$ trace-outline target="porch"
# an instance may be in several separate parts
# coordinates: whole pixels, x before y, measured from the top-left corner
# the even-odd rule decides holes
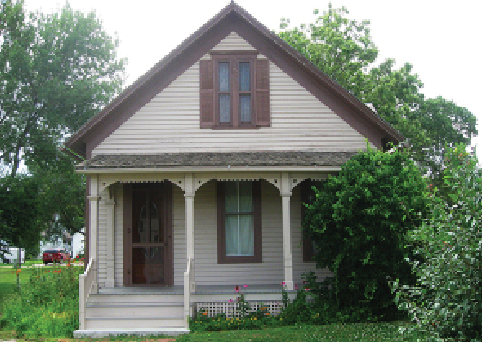
[[[160,333],[172,335],[189,331],[189,319],[197,310],[207,311],[210,316],[219,313],[235,314],[236,299],[242,293],[253,306],[261,302],[274,314],[280,311],[283,283],[290,297],[294,299],[296,284],[301,284],[303,273],[316,271],[319,280],[329,276],[329,270],[316,270],[314,263],[304,260],[302,245],[301,210],[301,183],[306,179],[321,179],[327,176],[328,172],[227,172],[192,173],[100,174],[90,176],[89,184],[90,192],[89,265],[80,279],[80,329],[75,335],[102,336],[112,334],[143,333],[147,334]],[[261,230],[259,235],[260,259],[254,262],[237,261],[236,263],[220,262],[218,242],[225,240],[219,236],[217,199],[219,192],[216,182],[258,181],[260,186],[259,197]],[[141,209],[136,209],[136,203],[146,203],[144,199],[136,202],[136,189],[149,189],[151,198],[157,193],[166,193],[164,200],[159,201],[158,208],[167,208],[166,214],[146,214],[157,226],[159,217],[166,218],[156,231],[164,237],[154,244],[139,244],[132,232],[141,231],[135,227],[143,219],[138,219]],[[159,258],[142,264],[137,274],[138,259],[133,256],[141,249],[158,251]],[[157,185],[137,187],[135,183],[164,183],[161,192],[152,191]],[[140,274],[157,284],[144,283]],[[239,293],[234,289],[239,285]]]
[[[123,334],[134,335],[176,335],[189,332],[189,318],[194,316],[197,312],[204,312],[210,317],[223,313],[230,317],[236,317],[238,313],[237,308],[237,299],[242,294],[254,313],[262,305],[273,315],[279,314],[282,308],[282,294],[283,286],[278,284],[254,285],[246,287],[238,284],[238,293],[235,285],[198,285],[192,293],[187,286],[155,287],[107,287],[96,289],[92,286],[90,295],[85,299],[85,303],[80,316],[82,328],[74,333],[74,337],[100,337]],[[295,299],[296,291],[288,290],[288,298]],[[81,285],[86,286],[85,275],[81,275]]]

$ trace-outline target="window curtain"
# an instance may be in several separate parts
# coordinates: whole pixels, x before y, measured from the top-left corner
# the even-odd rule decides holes
[[[226,217],[225,221],[226,241],[226,254],[229,256],[254,256],[254,219],[252,193],[252,182],[227,182],[225,188]]]

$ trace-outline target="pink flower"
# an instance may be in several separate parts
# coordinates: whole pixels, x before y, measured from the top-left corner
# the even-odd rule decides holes
[[[246,284],[244,284],[244,288],[247,288],[249,286]]]
[[[309,288],[305,288],[306,291],[310,291],[310,289]]]
[[[280,284],[282,285],[286,285],[286,283],[284,281]]]
[[[230,298],[228,302],[231,303],[234,301],[231,299]]]
[[[295,290],[298,290],[298,286],[299,285],[295,284]]]

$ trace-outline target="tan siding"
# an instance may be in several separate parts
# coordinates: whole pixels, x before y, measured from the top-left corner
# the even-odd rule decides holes
[[[283,266],[283,247],[281,208],[281,198],[277,189],[267,182],[262,181],[262,232],[263,262],[258,264],[217,264],[217,224],[216,219],[217,215],[215,182],[211,181],[200,188],[196,194],[195,201],[195,274],[197,284],[202,285],[217,284],[221,285],[252,284],[277,284],[282,282],[284,277]],[[299,190],[295,190],[292,206],[292,234],[294,274],[295,283],[301,284],[301,274],[305,272],[314,271],[321,277],[327,276],[326,272],[316,271],[314,263],[303,263],[300,243],[301,235]],[[175,271],[175,285],[182,284],[182,273],[184,269],[177,267]],[[178,228],[175,237],[184,239],[184,229]],[[185,248],[182,248],[182,253],[178,259],[182,259],[182,266],[185,267]],[[182,210],[174,210],[180,214]]]
[[[123,221],[123,189],[122,184],[114,184],[115,202],[115,230],[114,234],[115,238],[114,248],[115,258],[114,264],[115,270],[115,286],[123,286]]]
[[[365,139],[345,122],[273,63],[270,63],[270,90],[271,126],[253,130],[220,130],[200,129],[199,108],[199,63],[197,62],[142,108],[103,142],[93,150],[93,156],[100,154],[173,153],[186,152],[211,152],[289,150],[324,151],[357,151],[366,147]],[[245,50],[250,46],[243,43],[241,37],[229,36],[216,47],[226,49],[230,47]]]
[[[232,33],[218,43],[213,49],[214,50],[255,50],[254,47],[253,47],[236,33],[234,32],[230,32]]]

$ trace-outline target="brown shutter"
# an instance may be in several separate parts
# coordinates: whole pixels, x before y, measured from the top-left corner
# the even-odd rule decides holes
[[[256,126],[266,127],[270,126],[270,110],[269,87],[269,60],[257,60],[256,63]]]
[[[215,126],[214,105],[214,89],[213,66],[213,60],[201,60],[200,63],[200,128],[209,128]]]

